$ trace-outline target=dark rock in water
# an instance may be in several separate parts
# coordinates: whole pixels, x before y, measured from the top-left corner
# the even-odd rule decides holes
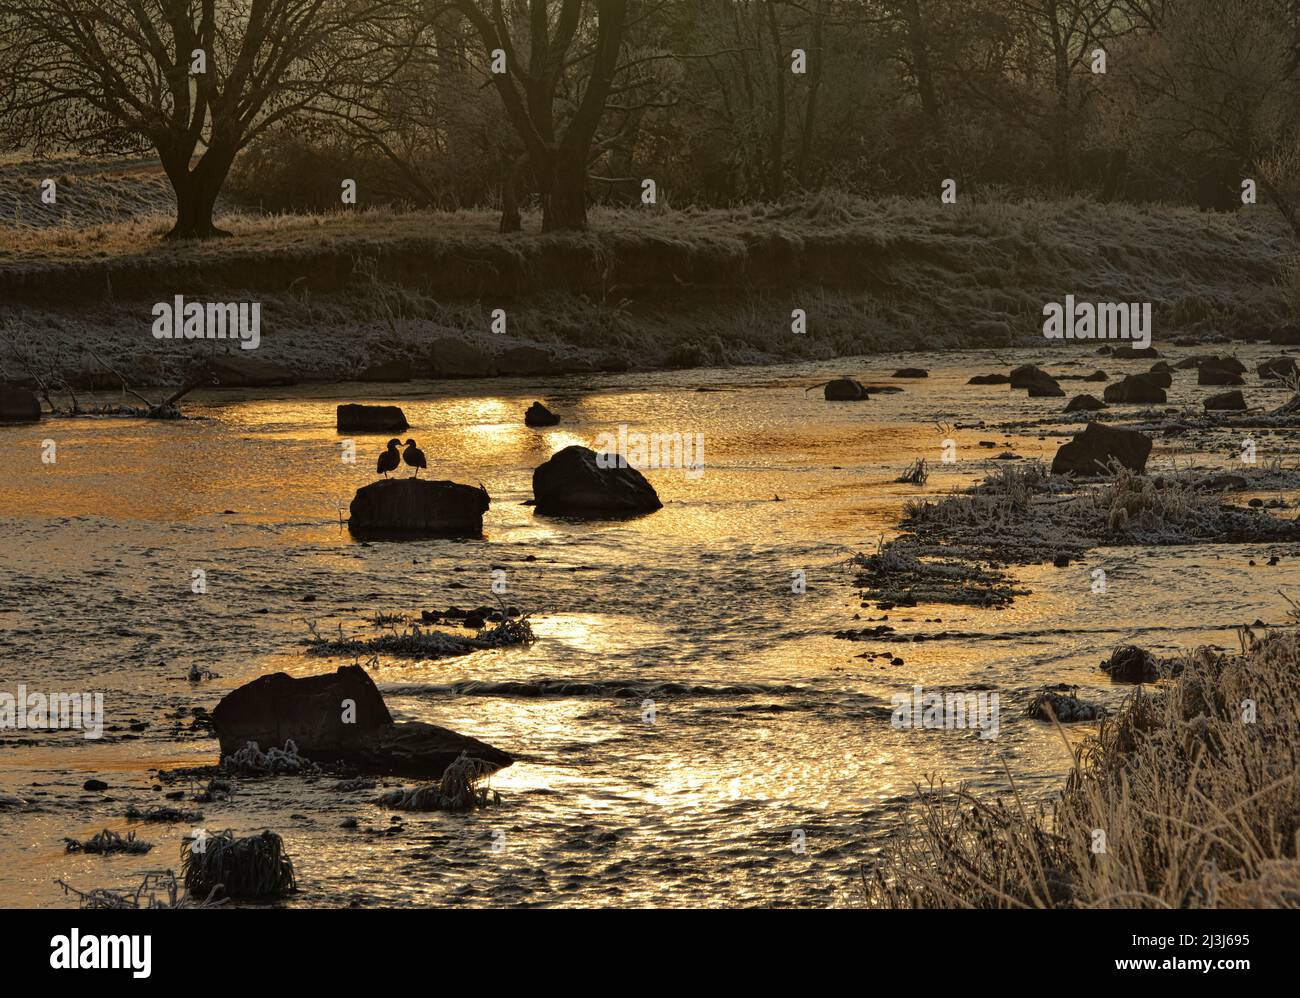
[[[1291,357],[1278,357],[1259,363],[1257,370],[1258,376],[1262,379],[1294,377],[1298,373],[1297,360]]]
[[[1168,362],[1162,360],[1157,362],[1149,369],[1149,373],[1171,373],[1172,369],[1168,363]]]
[[[1104,392],[1104,400],[1108,403],[1127,403],[1131,404],[1152,403],[1164,403],[1167,398],[1164,388],[1148,379],[1149,375],[1140,374],[1126,376],[1122,381],[1107,386]]]
[[[997,385],[1008,384],[1011,379],[1008,375],[992,373],[994,374],[978,375],[970,378],[967,385]]]
[[[1201,355],[1193,355],[1177,362],[1173,365],[1173,370],[1184,370],[1197,368],[1206,361],[1213,358]]]
[[[262,387],[296,385],[298,380],[286,367],[266,361],[256,360],[236,355],[212,357],[198,365],[196,372],[213,379],[221,387]]]
[[[824,399],[835,401],[851,401],[864,400],[869,397],[867,390],[859,381],[846,377],[828,381],[824,387]]]
[[[1236,490],[1245,489],[1249,483],[1244,476],[1227,473],[1220,473],[1209,477],[1197,483],[1196,488],[1213,491]]]
[[[1054,567],[1063,568],[1069,566],[1071,560],[1069,555],[1063,553],[1055,556],[1053,560]]]
[[[1147,651],[1136,646],[1123,646],[1115,649],[1109,659],[1101,663],[1100,668],[1109,674],[1112,681],[1133,683],[1154,682],[1158,677],[1158,668],[1154,657]]]
[[[1148,383],[1155,385],[1163,389],[1169,389],[1172,385],[1172,374],[1167,370],[1153,370],[1149,372],[1138,376]]]
[[[1104,345],[1099,347],[1096,352],[1100,355],[1110,355],[1114,352],[1112,347],[1108,345]]]
[[[1205,400],[1204,405],[1207,411],[1213,410],[1228,411],[1226,410],[1245,411],[1247,407],[1243,394],[1239,389],[1234,391],[1225,392],[1210,396]]]
[[[394,723],[379,690],[361,666],[342,666],[335,673],[299,678],[280,673],[262,676],[226,695],[213,711],[213,724],[223,757],[244,748],[248,742],[256,742],[263,750],[293,740],[300,754],[315,763],[344,762],[372,773],[440,777],[444,769],[463,752],[501,769],[514,761],[508,754],[480,741],[434,725],[420,722]]]
[[[483,488],[446,481],[436,481],[408,477],[378,480],[358,490],[350,506],[349,530],[357,536],[440,536],[479,537],[482,533],[482,517],[489,507],[489,496]]]
[[[1082,379],[1087,382],[1105,382],[1109,380],[1105,371],[1097,370]]]
[[[527,426],[538,427],[557,425],[560,421],[560,417],[551,411],[543,404],[535,401],[526,411],[524,421]]]
[[[590,517],[613,516],[652,512],[661,508],[662,504],[652,486],[636,468],[619,466],[620,458],[612,453],[601,458],[591,449],[577,445],[571,445],[554,454],[548,461],[533,471],[533,490],[537,512],[547,514],[576,515]],[[613,467],[601,467],[608,462]]]
[[[0,422],[32,422],[39,421],[41,417],[40,403],[34,393],[26,389],[6,384],[0,384]]]
[[[336,410],[336,428],[338,432],[371,433],[381,433],[402,432],[410,427],[401,408],[393,405],[340,404]]]
[[[1045,372],[1033,365],[1023,365],[1011,371],[1010,384],[1013,389],[1028,389],[1029,397],[1064,397],[1065,393],[1056,380]]]
[[[430,343],[429,373],[436,377],[491,377],[497,373],[496,360],[490,352],[464,340],[452,337],[443,337]]]
[[[83,785],[84,790],[94,792],[108,790],[108,784],[104,781],[96,779],[88,779]]]
[[[1100,400],[1089,394],[1083,394],[1075,397],[1069,402],[1064,411],[1068,412],[1081,411],[1095,411],[1107,408],[1106,404]]]
[[[1235,386],[1244,384],[1245,367],[1236,358],[1226,357],[1216,357],[1203,361],[1198,368],[1198,384],[1209,386]]]
[[[903,368],[895,371],[893,378],[928,378],[928,371],[920,368]]]
[[[1134,471],[1142,473],[1152,447],[1152,441],[1139,431],[1110,427],[1095,421],[1089,423],[1084,431],[1059,448],[1052,465],[1052,474],[1102,475],[1108,473],[1108,465],[1113,460]]]
[[[1107,713],[1105,707],[1097,703],[1081,700],[1072,694],[1077,693],[1077,688],[1059,685],[1054,688],[1047,688],[1040,691],[1033,697],[1025,712],[1025,716],[1030,718],[1049,721],[1054,720],[1064,723],[1086,722],[1098,720]]]
[[[1274,327],[1267,334],[1268,341],[1274,345],[1300,345],[1300,326],[1283,324]]]
[[[497,361],[498,371],[505,376],[525,376],[551,373],[556,367],[555,359],[549,350],[533,346],[521,345],[506,350],[499,355]]]
[[[393,359],[368,366],[359,373],[358,380],[365,382],[373,382],[394,383],[411,381],[413,374],[413,370],[411,362],[405,359]]]
[[[1126,345],[1114,348],[1112,356],[1118,359],[1131,358],[1156,358],[1160,357],[1159,352],[1153,347],[1138,348]]]

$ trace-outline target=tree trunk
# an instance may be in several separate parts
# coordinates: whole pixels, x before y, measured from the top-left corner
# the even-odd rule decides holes
[[[519,197],[524,178],[527,174],[529,162],[525,154],[517,158],[508,173],[502,187],[502,216],[499,228],[500,233],[508,233],[522,231],[522,221],[519,206]]]
[[[170,240],[183,239],[200,239],[231,235],[227,231],[217,228],[213,222],[213,213],[216,199],[233,160],[233,154],[209,149],[192,171],[186,163],[172,163],[170,168],[164,160],[164,167],[172,184],[177,200],[176,222],[165,238]]]
[[[584,231],[587,227],[586,189],[587,183],[587,165],[585,151],[562,147],[554,158],[543,185],[542,194],[543,232],[569,230]]]

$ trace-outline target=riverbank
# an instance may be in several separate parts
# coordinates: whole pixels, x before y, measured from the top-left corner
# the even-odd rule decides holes
[[[406,213],[384,210],[269,217],[238,211],[219,220],[232,237],[189,245],[159,241],[171,220],[163,211],[116,220],[64,208],[41,227],[30,220],[0,227],[0,357],[11,380],[25,363],[57,365],[72,384],[109,387],[106,363],[135,386],[170,385],[200,357],[229,353],[279,367],[297,381],[403,380],[407,377],[531,376],[584,371],[762,364],[912,350],[1041,343],[1042,304],[1073,294],[1082,300],[1153,302],[1156,346],[1180,337],[1203,341],[1292,336],[1292,301],[1282,273],[1295,248],[1284,228],[1265,210],[1213,216],[1189,210],[1095,203],[1084,199],[948,205],[896,198],[873,201],[825,192],[793,204],[712,210],[594,208],[589,233],[499,235],[492,212]],[[260,301],[260,346],[243,352],[232,341],[165,341],[152,338],[153,304],[179,295],[203,301]]]

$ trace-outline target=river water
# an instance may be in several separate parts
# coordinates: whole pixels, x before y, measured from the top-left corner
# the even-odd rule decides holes
[[[894,645],[895,665],[832,633],[881,612],[861,606],[846,559],[893,534],[907,498],[940,494],[983,477],[1000,451],[1049,459],[1061,441],[1052,423],[1010,435],[995,424],[1058,414],[1064,402],[965,384],[971,374],[1007,370],[1008,354],[984,352],[868,358],[784,367],[373,386],[323,386],[191,396],[181,424],[94,417],[1,429],[0,689],[104,693],[106,733],[99,741],[72,732],[0,731],[0,792],[32,801],[36,810],[0,809],[0,905],[68,905],[56,877],[82,888],[133,884],[142,870],[177,868],[184,825],[128,825],[124,806],[165,804],[154,770],[216,762],[216,739],[175,734],[178,708],[213,707],[224,693],[266,672],[322,673],[348,661],[305,657],[307,629],[365,635],[371,615],[491,603],[492,570],[506,570],[507,600],[532,614],[535,644],[431,662],[383,661],[372,673],[396,717],[437,722],[509,750],[518,761],[492,778],[501,806],[467,814],[405,814],[399,824],[369,802],[374,792],[336,793],[329,779],[240,780],[231,801],[206,806],[203,827],[250,833],[267,826],[283,834],[301,887],[289,905],[828,905],[857,903],[858,876],[914,791],[929,776],[1002,790],[1009,769],[1027,795],[1049,794],[1069,764],[1065,745],[1047,726],[1017,715],[1042,683],[1080,683],[1085,697],[1116,705],[1126,690],[1105,684],[1096,664],[1126,639],[1163,651],[1209,642],[1236,646],[1232,624],[1286,616],[1278,589],[1298,580],[1285,546],[1110,549],[1063,569],[1034,565],[1017,576],[1033,594],[1002,610],[930,605],[888,611],[899,633],[957,629],[984,637]],[[357,464],[344,463],[333,411],[340,400],[400,403],[436,477],[486,486],[492,498],[483,539],[360,544],[339,523],[354,490],[370,481],[383,437],[360,437]],[[618,428],[705,435],[704,475],[648,470],[665,508],[641,519],[594,523],[536,517],[528,505],[532,469],[560,448]],[[1002,707],[998,738],[967,731],[897,730],[889,724],[891,698],[919,683],[929,690],[997,690]],[[64,853],[62,836],[85,837],[106,826],[156,843],[151,855],[104,857]],[[904,391],[837,405],[804,388],[842,372]],[[1055,371],[1144,371],[1149,363],[1021,352]],[[1229,466],[1227,454],[1173,452],[1160,440],[1151,462]],[[537,397],[564,417],[556,428],[524,428],[522,410]],[[893,482],[916,457],[927,457],[932,475],[924,488]],[[1262,440],[1260,457],[1297,454],[1294,434]],[[1200,398],[1193,374],[1179,372],[1170,404]],[[1108,595],[1091,594],[1090,569],[1106,565]],[[891,380],[898,366],[929,367],[927,380]],[[1271,408],[1283,392],[1255,387],[1247,394]],[[940,462],[942,439],[956,440],[956,463]],[[190,666],[212,669],[218,679],[189,683]],[[191,593],[193,570],[206,573],[207,594]],[[794,571],[805,573],[807,592],[792,592]],[[83,791],[89,777],[109,783],[105,792]]]

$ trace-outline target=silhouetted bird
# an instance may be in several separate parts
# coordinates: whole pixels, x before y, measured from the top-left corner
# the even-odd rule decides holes
[[[385,451],[380,454],[377,464],[377,471],[387,476],[388,472],[394,471],[400,466],[401,458],[398,449],[401,445],[401,440],[394,438],[388,441]]]
[[[415,468],[415,477],[418,477],[419,469],[423,468],[427,468],[427,462],[423,451],[418,448],[413,438],[406,441],[406,448],[402,455],[403,459],[407,465]]]

